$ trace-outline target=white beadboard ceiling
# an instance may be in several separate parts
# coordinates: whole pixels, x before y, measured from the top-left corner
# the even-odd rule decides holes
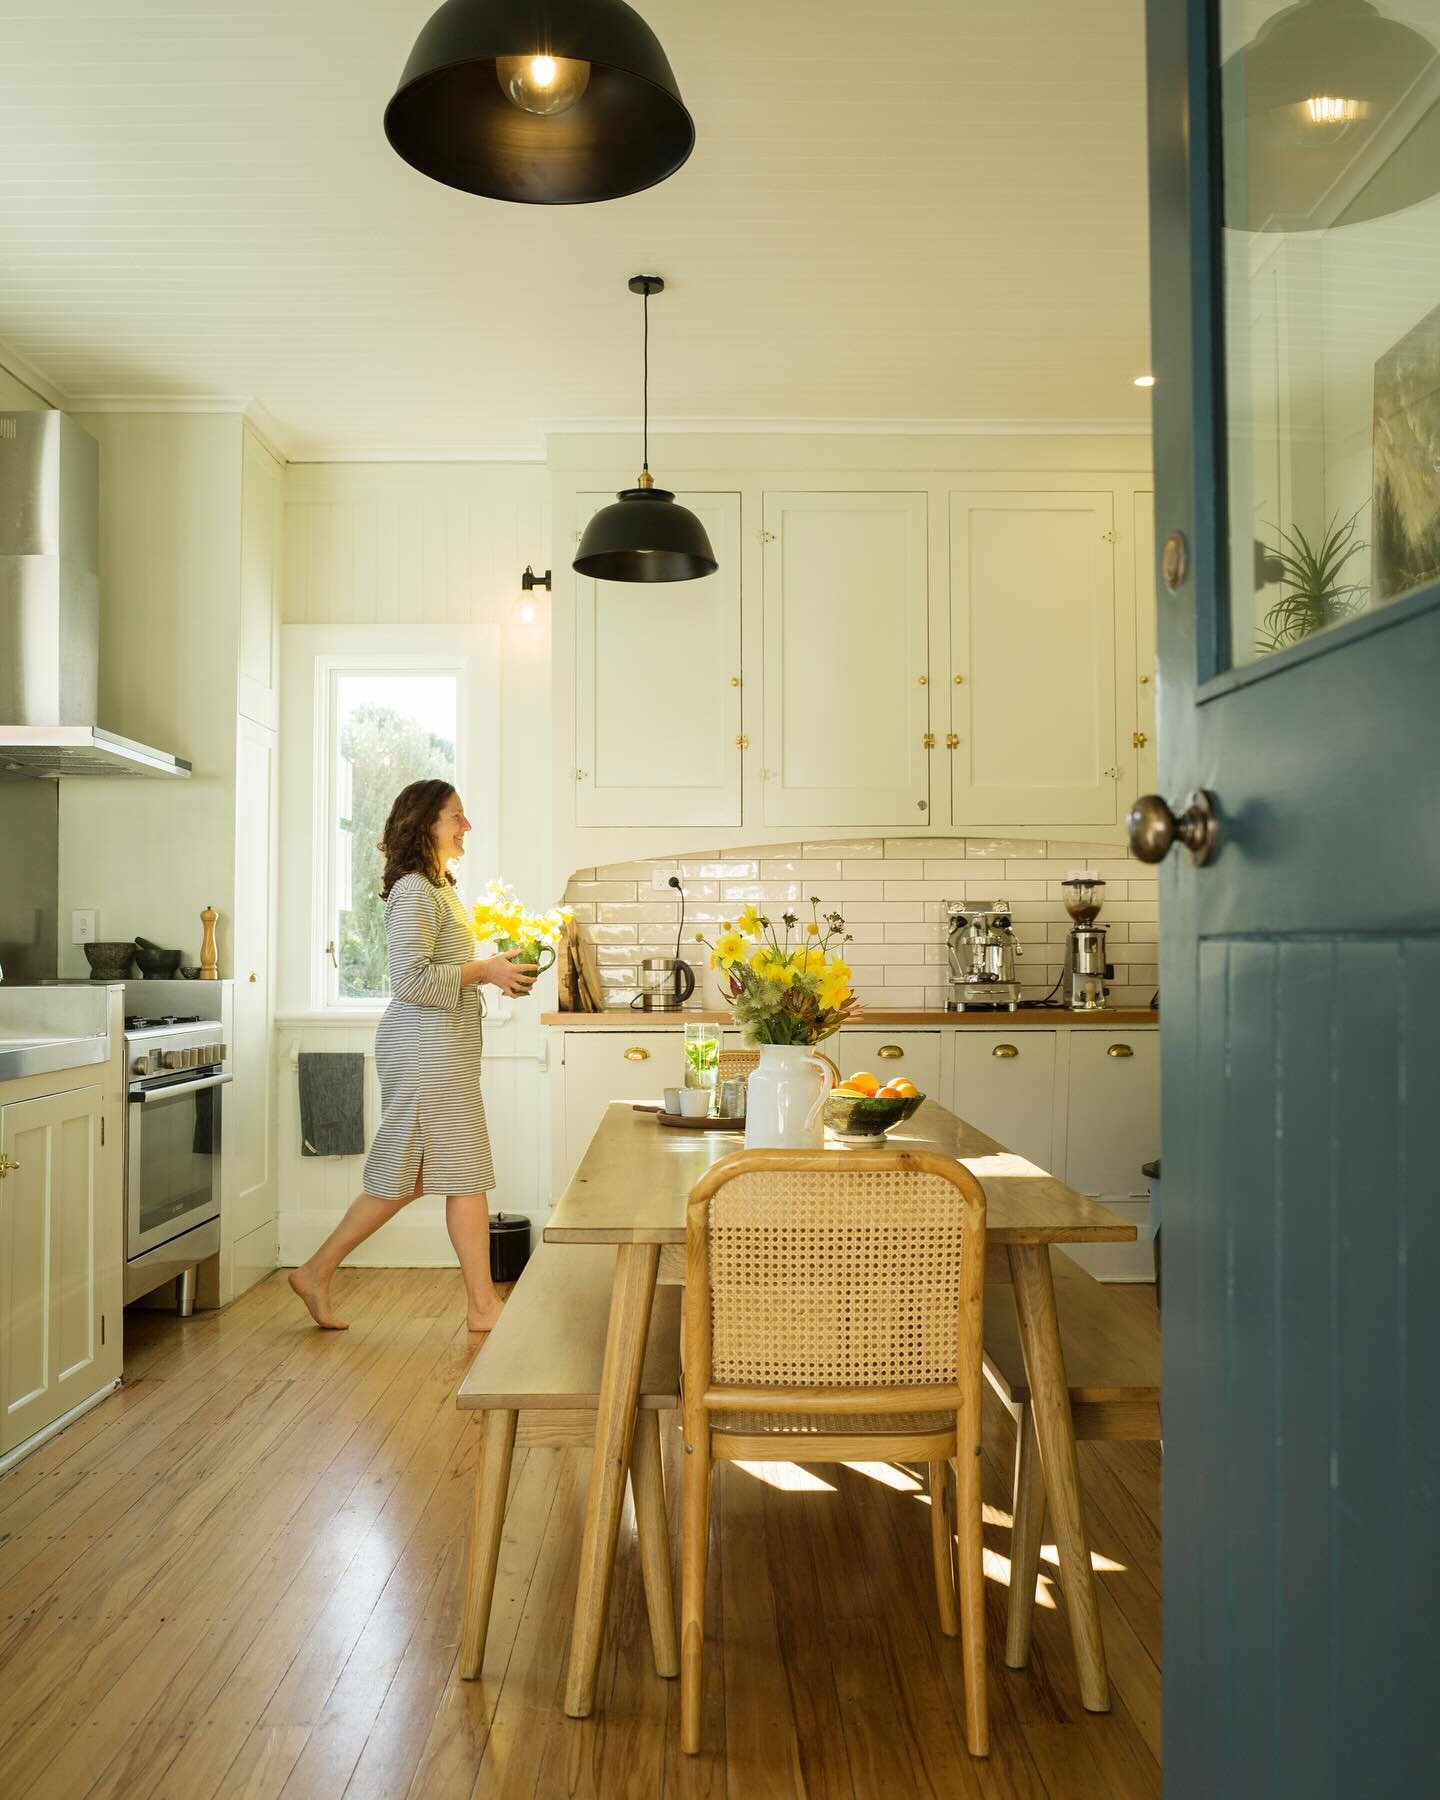
[[[633,420],[638,413],[640,303],[624,287],[632,271],[658,270],[669,290],[652,304],[652,405],[663,421],[1145,422],[1149,400],[1131,382],[1148,364],[1143,0],[638,0],[667,50],[697,124],[697,149],[680,174],[642,196],[585,208],[523,208],[468,198],[424,179],[388,149],[380,115],[431,0],[2,0],[0,37],[0,340],[73,405],[246,395],[264,404],[290,454],[536,454],[546,428]]]

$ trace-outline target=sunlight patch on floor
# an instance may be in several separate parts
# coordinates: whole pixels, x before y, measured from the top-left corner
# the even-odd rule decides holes
[[[1091,1555],[1091,1565],[1093,1570],[1099,1572],[1126,1572],[1127,1565],[1112,1560],[1092,1550]],[[1040,1552],[1041,1559],[1059,1567],[1058,1549],[1054,1544],[1042,1544]]]
[[[1007,1587],[1010,1583],[1011,1560],[986,1547],[982,1552],[983,1570],[985,1577]],[[1037,1580],[1036,1605],[1054,1610],[1057,1604],[1051,1592],[1052,1584],[1048,1576],[1040,1575]]]
[[[783,1491],[796,1492],[836,1492],[834,1486],[794,1463],[784,1461],[764,1462],[736,1461],[731,1465],[742,1470],[756,1479]]]
[[[912,1493],[923,1489],[924,1484],[914,1475],[903,1469],[885,1462],[847,1462],[843,1466],[883,1484],[902,1492]]]

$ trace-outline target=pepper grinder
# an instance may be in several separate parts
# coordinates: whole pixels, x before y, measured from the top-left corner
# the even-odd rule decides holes
[[[218,957],[215,931],[218,913],[213,907],[207,905],[200,915],[203,931],[198,979],[205,980],[218,980]]]

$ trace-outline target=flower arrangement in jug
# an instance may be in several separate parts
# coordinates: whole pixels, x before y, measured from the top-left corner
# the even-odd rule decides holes
[[[555,962],[559,945],[572,914],[571,908],[558,907],[541,914],[531,913],[503,881],[493,880],[486,885],[486,898],[474,904],[471,915],[476,941],[492,941],[498,952],[520,951],[518,962],[537,964],[541,973]]]
[[[812,919],[803,923],[795,913],[786,912],[780,920],[781,930],[749,904],[733,925],[727,921],[713,946],[701,933],[696,940],[711,947],[711,967],[717,970],[735,1019],[749,1044],[814,1045],[835,1032],[857,1014],[850,969],[838,952],[848,939],[840,913],[819,914],[820,899],[811,897]]]

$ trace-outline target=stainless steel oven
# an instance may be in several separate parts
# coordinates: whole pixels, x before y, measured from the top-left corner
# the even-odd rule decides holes
[[[220,1248],[223,1088],[231,1081],[221,1030],[217,1022],[167,1016],[160,1018],[127,1017],[128,1098],[126,1207],[127,1223],[126,1300],[149,1292],[170,1277],[182,1277],[181,1311],[188,1310],[184,1287],[186,1273]]]

